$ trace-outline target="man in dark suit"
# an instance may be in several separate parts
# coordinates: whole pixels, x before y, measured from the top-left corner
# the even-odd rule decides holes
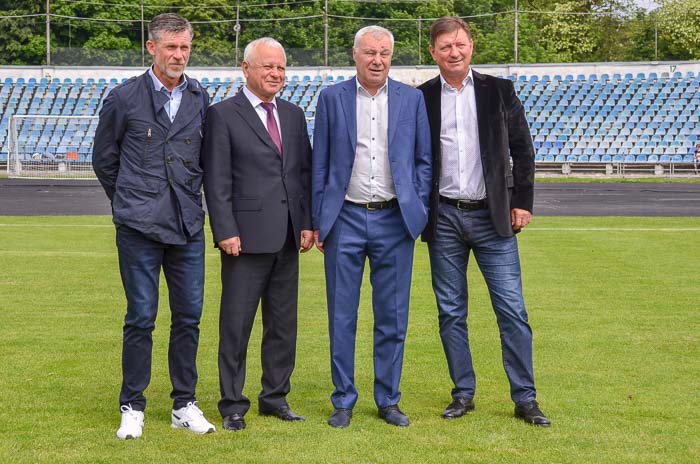
[[[388,78],[393,48],[393,36],[387,29],[370,25],[357,32],[353,49],[357,77],[323,90],[317,104],[314,135],[312,187],[314,237],[318,248],[324,253],[329,321],[332,378],[335,388],[331,398],[335,410],[329,420],[332,427],[348,427],[358,395],[354,379],[354,354],[358,306],[365,261],[369,259],[373,298],[374,326],[374,398],[381,418],[392,425],[407,426],[410,420],[398,407],[401,394],[399,388],[407,324],[414,242],[426,224],[431,175],[430,160],[430,137],[424,101],[419,91]]]
[[[127,309],[123,330],[122,372],[123,379],[120,397],[121,423],[116,435],[121,439],[135,439],[142,435],[146,399],[143,393],[151,380],[152,334],[157,316],[160,269],[164,271],[170,295],[171,325],[168,359],[173,390],[172,426],[198,433],[214,432],[214,426],[205,419],[195,400],[197,377],[196,359],[203,299],[204,273],[204,214],[201,197],[202,171],[200,163],[201,132],[209,98],[196,80],[184,74],[191,48],[193,29],[187,20],[175,14],[161,14],[149,23],[147,48],[154,62],[147,72],[114,88],[104,100],[95,137],[92,162],[96,174],[112,204],[121,277],[127,301]]]
[[[466,274],[469,255],[472,251],[487,284],[500,331],[504,366],[510,385],[511,397],[515,404],[515,416],[535,425],[549,426],[551,421],[540,411],[536,398],[532,358],[532,333],[523,299],[519,255],[515,234],[523,229],[531,220],[534,191],[534,150],[523,106],[516,95],[512,81],[478,73],[469,67],[474,44],[467,23],[457,17],[443,17],[431,26],[430,51],[440,70],[440,75],[418,87],[425,96],[432,138],[433,178],[429,223],[422,237],[429,247],[433,287],[438,306],[440,333],[453,384],[452,401],[441,415],[447,419],[459,417],[474,409],[475,378],[467,331],[468,293]]]
[[[220,312],[219,370],[221,397],[218,408],[224,419],[224,429],[236,431],[246,427],[244,417],[250,406],[250,400],[243,395],[247,347],[258,304],[262,302],[263,335],[261,352],[262,362],[262,389],[257,400],[260,414],[275,416],[285,421],[304,420],[289,408],[286,397],[290,390],[290,378],[294,369],[296,348],[299,251],[308,251],[313,243],[310,203],[310,175],[311,151],[304,114],[300,108],[274,96],[284,85],[286,58],[283,47],[275,39],[263,38],[251,42],[244,51],[243,71],[247,85],[235,96],[212,106],[208,115],[203,149],[205,192],[214,242],[221,252],[221,270],[222,290]]]

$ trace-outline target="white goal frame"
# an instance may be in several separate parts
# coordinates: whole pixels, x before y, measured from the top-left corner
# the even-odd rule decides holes
[[[46,179],[95,179],[96,177],[92,168],[91,159],[93,145],[92,140],[99,116],[40,115],[32,114],[30,115],[12,115],[9,122],[8,133],[8,149],[7,174],[9,178]],[[55,127],[62,127],[58,131]]]

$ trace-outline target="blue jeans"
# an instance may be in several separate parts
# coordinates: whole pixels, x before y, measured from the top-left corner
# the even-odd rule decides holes
[[[157,315],[160,271],[162,266],[168,287],[171,316],[170,336],[168,356],[170,376],[173,389],[171,393],[174,410],[184,406],[190,401],[194,401],[197,378],[196,359],[199,336],[199,325],[203,302],[204,274],[204,255],[205,247],[203,230],[189,239],[185,245],[170,245],[148,239],[137,230],[118,224],[116,236],[121,276],[127,302],[127,310],[124,323],[122,362],[123,381],[120,396],[120,405],[130,404],[134,410],[145,410],[146,400],[143,393],[150,383],[152,351],[152,333]]]
[[[516,237],[501,237],[495,232],[488,210],[462,211],[453,206],[440,203],[436,234],[429,247],[433,289],[436,297],[438,309],[440,333],[453,385],[452,398],[474,398],[476,381],[469,344],[467,323],[468,307],[468,287],[466,275],[470,252],[472,251],[485,280],[496,316],[500,334],[503,364],[510,384],[511,399],[516,403],[534,400],[536,396],[532,357],[532,335],[522,293],[521,271]]]

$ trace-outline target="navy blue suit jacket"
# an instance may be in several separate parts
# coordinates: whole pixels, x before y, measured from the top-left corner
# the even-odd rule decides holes
[[[195,79],[187,77],[188,84],[183,93],[180,107],[172,124],[164,108],[169,98],[162,92],[156,92],[151,76],[147,72],[115,87],[104,100],[95,135],[92,162],[94,170],[112,205],[114,223],[134,228],[153,240],[170,244],[185,244],[188,236],[193,236],[202,230],[204,221],[201,193],[203,175],[200,154],[202,131],[209,100],[209,96]]]
[[[356,104],[357,86],[355,77],[347,81],[336,84],[322,91],[317,102],[314,135],[312,166],[312,220],[314,230],[319,230],[319,240],[323,241],[333,226],[343,205],[352,171],[357,143]],[[426,226],[431,182],[431,150],[430,133],[425,104],[421,91],[388,78],[388,153],[390,168],[398,201],[407,231],[415,239]]]

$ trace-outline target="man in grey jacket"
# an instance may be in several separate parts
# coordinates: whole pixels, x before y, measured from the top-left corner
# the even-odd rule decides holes
[[[173,400],[172,427],[185,429],[199,434],[213,432],[215,427],[206,420],[195,399],[197,376],[196,362],[204,282],[204,215],[201,196],[202,172],[200,152],[203,125],[209,98],[198,82],[184,74],[191,48],[193,29],[187,20],[175,14],[162,14],[154,18],[149,26],[148,52],[153,56],[153,64],[147,72],[114,88],[104,100],[94,141],[93,167],[112,205],[121,277],[127,301],[127,308],[123,330],[122,370],[123,379],[120,397],[121,423],[116,436],[121,439],[139,438],[142,433],[146,400],[143,392],[149,384],[151,371],[152,333],[157,315],[160,271],[162,267],[168,285],[171,314],[171,326],[168,356]]]

